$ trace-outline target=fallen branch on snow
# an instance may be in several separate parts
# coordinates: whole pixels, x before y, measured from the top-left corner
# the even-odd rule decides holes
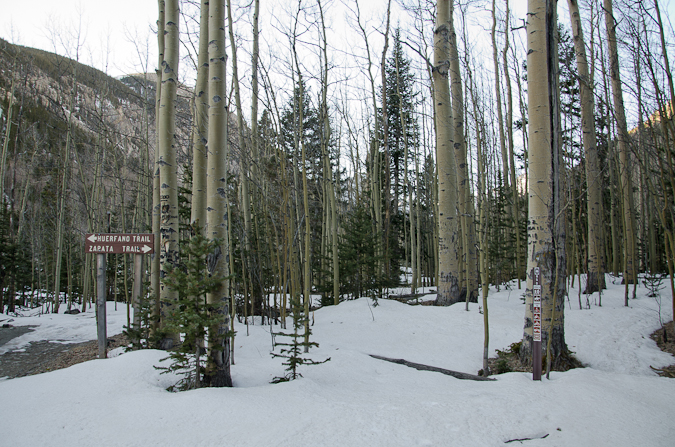
[[[520,442],[522,443],[522,441],[538,439],[543,439],[549,436],[549,434],[546,434],[542,436],[531,437],[527,438],[513,439],[506,441],[503,443]]]
[[[428,292],[430,293],[421,293],[409,294],[389,295],[388,297],[389,299],[403,301],[408,301],[414,299],[418,299],[425,296],[430,295],[436,295],[435,291],[434,293]]]
[[[662,368],[655,368],[650,365],[651,369],[656,372],[663,377],[675,378],[675,372],[668,370],[670,369],[669,367],[661,369]]]
[[[418,370],[438,372],[447,375],[464,380],[487,381],[495,381],[496,379],[469,374],[431,366],[412,362],[402,359],[395,359],[371,354],[369,355],[373,358],[407,366]]]

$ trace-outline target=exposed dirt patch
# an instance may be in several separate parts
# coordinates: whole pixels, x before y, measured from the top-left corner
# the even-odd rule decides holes
[[[6,353],[0,356],[0,377],[13,378],[37,374],[66,368],[75,364],[98,358],[98,343],[95,339],[84,343],[68,344],[46,341],[31,342],[23,351]],[[108,339],[108,350],[128,345],[129,341],[124,334],[118,334]]]
[[[673,320],[665,325],[663,329],[659,329],[653,332],[650,336],[657,344],[662,351],[667,352],[674,356],[675,356],[675,333]],[[653,368],[660,376],[665,377],[675,378],[675,364],[674,364],[667,367],[660,369]]]
[[[12,339],[20,336],[24,334],[32,331],[34,326],[14,326],[8,323],[4,323],[0,328],[0,347]]]
[[[490,370],[490,375],[501,374],[509,372],[532,372],[533,368],[530,366],[524,366],[521,362],[519,358],[520,347],[522,342],[512,343],[505,351],[497,350],[497,357],[488,359],[488,366]],[[582,368],[585,366],[569,351],[559,359],[559,366],[554,365],[551,371],[566,371],[576,368]],[[546,371],[546,360],[545,355],[542,355],[542,376]],[[478,371],[479,376],[485,375],[483,369]]]

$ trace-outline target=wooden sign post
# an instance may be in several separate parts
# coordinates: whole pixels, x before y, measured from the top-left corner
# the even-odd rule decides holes
[[[533,296],[533,343],[532,347],[533,369],[533,380],[541,380],[542,366],[541,337],[542,325],[541,302],[542,296],[541,273],[540,267],[534,267],[532,276],[533,278],[533,288],[532,292]]]
[[[106,254],[111,253],[118,254],[135,253],[134,266],[134,285],[133,290],[134,310],[137,311],[141,293],[142,273],[142,254],[154,254],[154,234],[114,234],[98,233],[85,235],[85,253],[97,254],[97,329],[99,359],[107,358],[106,289]],[[135,311],[134,322],[137,316]]]
[[[102,359],[107,357],[107,342],[106,309],[106,294],[107,290],[106,283],[106,274],[107,262],[105,254],[97,254],[97,304],[96,308],[97,324],[98,350],[99,358]]]

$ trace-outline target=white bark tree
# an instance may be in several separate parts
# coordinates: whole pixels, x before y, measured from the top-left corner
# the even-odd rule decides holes
[[[612,97],[618,136],[619,173],[623,205],[624,243],[624,282],[634,285],[637,280],[637,266],[638,260],[636,256],[635,237],[635,221],[633,191],[631,175],[629,144],[629,139],[623,99],[623,89],[621,80],[616,30],[617,24],[614,17],[612,0],[603,0],[603,10],[604,8],[609,58],[609,69],[611,81]],[[626,307],[628,295],[626,291]]]
[[[202,229],[206,223],[206,172],[207,164],[206,147],[208,128],[208,40],[209,0],[201,0],[199,47],[197,77],[194,99],[193,148],[193,164],[192,187],[191,215],[190,222],[192,226]]]
[[[459,243],[457,201],[457,168],[453,144],[453,128],[449,79],[450,65],[450,34],[452,27],[450,23],[450,0],[438,0],[434,41],[434,65],[432,74],[434,86],[436,140],[438,173],[439,233],[439,280],[436,304],[446,306],[458,302],[460,298],[460,287],[458,275],[458,247]]]
[[[583,139],[583,145],[586,158],[587,205],[588,225],[588,231],[587,280],[585,293],[589,294],[605,288],[604,273],[604,259],[602,247],[602,179],[598,154],[594,112],[595,104],[589,71],[582,26],[577,0],[568,0],[570,17],[579,77]]]
[[[209,355],[204,382],[211,386],[218,387],[233,386],[230,371],[230,339],[227,333],[229,328],[229,308],[230,302],[229,293],[229,241],[228,237],[229,217],[227,210],[227,172],[228,160],[226,90],[225,16],[225,0],[210,0],[209,5],[209,41],[208,50],[209,58],[208,87],[209,109],[207,183],[207,210],[206,235],[209,239],[221,241],[215,251],[207,257],[209,275],[223,278],[220,288],[214,292],[206,295],[210,312],[220,316],[220,322],[208,329],[208,341]]]
[[[160,189],[160,251],[159,256],[160,268],[159,273],[160,279],[164,277],[170,269],[177,265],[179,260],[178,240],[179,236],[177,171],[176,142],[176,107],[178,76],[179,50],[179,17],[180,13],[178,0],[165,0],[164,41],[165,53],[161,68],[162,78],[161,97],[158,114],[159,118],[159,152],[158,163]],[[178,297],[177,291],[170,288],[160,283],[159,294],[162,317],[168,316],[169,310]],[[166,334],[161,344],[162,348],[169,349],[180,342],[178,334]]]
[[[565,361],[569,358],[564,335],[565,256],[564,233],[564,222],[561,216],[563,198],[562,193],[560,138],[560,111],[558,86],[557,31],[557,0],[529,0],[527,28],[528,40],[528,85],[529,183],[528,242],[526,306],[524,331],[520,359],[525,364],[533,364],[533,270],[538,267],[541,271],[541,341],[542,351],[551,339],[550,352],[547,361],[552,361],[553,368],[564,368]]]

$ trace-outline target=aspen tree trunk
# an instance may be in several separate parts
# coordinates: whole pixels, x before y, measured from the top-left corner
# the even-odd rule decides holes
[[[292,277],[292,252],[291,219],[290,188],[286,163],[286,157],[279,148],[277,154],[279,158],[281,166],[281,178],[282,200],[281,212],[283,213],[283,224],[282,228],[283,232],[282,236],[283,240],[283,278],[281,290],[282,295],[281,300],[281,309],[280,316],[282,328],[286,329],[286,321],[287,301],[289,289],[289,277]]]
[[[229,309],[228,315],[230,319],[230,331],[229,338],[231,358],[230,359],[230,364],[234,365],[234,352],[235,328],[234,319],[236,312],[235,301],[235,297],[233,292],[232,281],[228,279],[227,286],[224,290],[230,296]],[[229,198],[226,202],[226,212],[228,217],[227,222],[227,254],[225,258],[229,260],[228,267],[228,273],[235,271],[234,266],[234,261],[233,248],[230,242],[233,240],[232,235],[232,225],[229,224],[229,218],[232,214]],[[226,105],[226,112],[228,117],[225,121],[226,145],[225,158],[224,162],[225,166],[225,171],[227,174],[229,155],[229,141],[227,137],[229,134],[229,112]],[[207,182],[208,180],[208,166],[207,164]],[[207,184],[207,193],[208,191],[208,182]],[[207,217],[207,225],[208,223],[208,215]]]
[[[518,68],[518,64],[515,64],[516,77],[516,82],[518,90],[519,106],[520,111],[522,116],[526,116],[526,106],[525,104],[520,72]],[[524,157],[524,165],[527,166],[528,164],[528,155],[529,151],[528,142],[528,137],[527,126],[523,125],[522,128],[522,138]],[[525,185],[529,185],[529,176],[528,169],[525,169]],[[529,206],[529,199],[526,193],[525,196],[526,202],[525,206],[526,210]]]
[[[328,272],[328,245],[330,242],[329,225],[330,205],[328,193],[329,169],[326,163],[326,152],[323,142],[320,142],[321,152],[320,162],[322,167],[323,177],[321,184],[321,194],[320,194],[322,205],[321,233],[320,240],[320,272]],[[323,290],[325,282],[325,274],[320,274],[316,280],[318,288]],[[319,116],[319,122],[323,120],[323,116]],[[320,115],[324,111],[320,109]],[[323,140],[323,135],[321,139]]]
[[[611,241],[612,253],[612,271],[617,277],[621,269],[621,250],[619,245],[620,239],[619,234],[622,227],[619,223],[620,205],[615,188],[610,188],[610,202],[611,206],[610,213],[611,237]],[[611,185],[617,185],[617,181],[616,156],[615,151],[616,145],[610,141],[608,145],[608,160]],[[611,129],[608,129],[608,135],[612,135]],[[605,118],[611,119],[608,115]]]
[[[118,187],[120,194],[120,227],[121,233],[127,233],[126,218],[125,191],[123,177],[124,160],[119,160],[120,152],[115,152],[115,163],[118,169]],[[131,328],[131,320],[130,307],[131,301],[129,297],[128,278],[127,254],[122,254],[123,264],[123,285],[125,302],[127,307],[127,326]]]
[[[244,218],[244,245],[245,249],[241,254],[242,258],[242,266],[244,274],[244,282],[246,277],[251,275],[251,265],[250,258],[252,254],[251,237],[251,219],[250,198],[248,182],[249,172],[249,158],[246,148],[244,131],[243,110],[240,97],[240,88],[238,71],[237,47],[234,35],[231,8],[231,0],[227,0],[228,27],[232,57],[232,80],[234,88],[235,98],[235,105],[237,113],[238,140],[240,153],[240,159],[241,167],[240,171],[241,199],[242,214]],[[251,301],[252,310],[256,305],[253,293],[253,287],[250,287]],[[245,294],[245,302],[248,302],[248,294]]]
[[[461,300],[460,289],[458,278],[459,269],[457,247],[459,243],[457,207],[457,167],[454,150],[452,146],[452,128],[449,77],[450,65],[450,35],[452,27],[450,23],[451,0],[438,0],[434,41],[434,64],[433,73],[435,110],[438,181],[438,213],[439,279],[436,305],[448,306]]]
[[[13,74],[9,95],[9,100],[6,125],[0,163],[0,195],[2,195],[0,202],[4,202],[5,174],[6,176],[6,162],[11,134],[14,106],[14,102],[15,80]],[[12,69],[12,73],[14,72],[16,65],[16,55],[15,57]],[[2,310],[1,305],[0,310]]]
[[[232,387],[230,371],[230,339],[227,333],[229,329],[229,281],[229,241],[228,237],[229,217],[227,211],[227,172],[228,158],[226,92],[226,64],[224,19],[225,11],[225,0],[209,0],[209,41],[208,50],[209,58],[208,87],[209,107],[207,185],[207,210],[206,235],[209,239],[220,241],[214,252],[208,255],[207,264],[209,275],[224,279],[217,290],[206,295],[210,313],[219,316],[219,322],[208,328],[208,342],[209,354],[204,382],[214,387]]]
[[[507,98],[507,105],[506,122],[507,138],[511,185],[513,205],[512,210],[516,244],[515,248],[516,254],[516,275],[518,283],[518,289],[521,290],[521,277],[522,271],[521,248],[520,221],[520,208],[519,204],[514,152],[513,129],[513,107],[512,88],[508,65],[509,34],[510,18],[509,1],[506,0],[505,33],[505,42],[502,54]]]
[[[20,208],[18,219],[17,232],[17,240],[21,240],[22,233],[25,227],[25,217],[24,217],[28,200],[28,195],[30,180],[31,179],[27,176],[24,183],[23,193]],[[35,158],[37,153],[37,146],[34,146],[33,152],[29,166],[31,170],[34,165]],[[87,199],[86,203],[90,202]],[[86,193],[86,187],[85,189],[85,195]]]
[[[67,124],[67,130],[66,141],[64,150],[63,171],[59,203],[59,209],[57,217],[57,231],[55,267],[54,296],[54,300],[53,313],[58,313],[60,302],[61,274],[61,269],[63,253],[63,237],[65,221],[65,205],[67,193],[67,183],[69,167],[70,149],[72,134],[72,115],[74,108],[74,99],[76,95],[77,85],[76,87],[77,71],[78,70],[74,69],[73,82],[69,104],[69,112]]]
[[[260,175],[260,171],[258,167],[258,161],[260,158],[260,150],[259,146],[261,141],[258,129],[258,71],[259,49],[259,30],[258,26],[259,14],[259,0],[254,0],[253,31],[253,49],[251,59],[251,134],[250,149],[253,162],[250,167],[250,175],[262,183],[262,188],[253,190],[250,194],[250,199],[253,203],[254,210],[258,208],[258,204],[263,203],[263,208],[267,210],[267,203],[265,199],[267,187],[266,177]],[[262,252],[260,246],[261,240],[269,240],[269,235],[266,231],[267,236],[263,238],[260,237],[258,219],[257,215],[254,215],[254,225],[256,236],[257,250],[256,252],[259,260]],[[259,276],[258,284],[261,290],[258,292],[261,300],[261,307],[268,306],[264,291],[262,290],[264,282],[262,275],[262,269],[258,266]],[[260,201],[261,194],[265,195]],[[262,216],[268,216],[264,212]],[[262,218],[266,222],[266,217]]]
[[[303,268],[303,279],[302,288],[304,313],[307,317],[305,321],[305,334],[304,338],[306,345],[303,351],[308,352],[309,348],[309,315],[311,304],[311,267],[310,263],[311,249],[311,229],[309,213],[309,200],[304,129],[304,84],[296,47],[297,32],[294,28],[291,45],[294,65],[294,83],[296,71],[298,76],[298,94],[295,103],[297,113],[293,118],[297,118],[295,132],[296,153],[299,144],[301,155],[300,164],[303,168],[302,176],[303,196],[303,214],[301,219],[299,215],[299,206],[295,206],[298,214],[298,227],[304,222],[304,256],[300,256],[301,263]],[[295,281],[292,274],[291,282],[296,284],[291,296],[298,296],[300,291],[298,282],[299,272],[295,264]],[[297,185],[298,166],[297,159],[294,165],[295,185]],[[295,247],[292,241],[290,246]]]
[[[179,0],[165,0],[165,11],[164,38],[165,52],[162,64],[162,76],[161,99],[159,111],[159,158],[158,162],[160,186],[160,277],[164,277],[171,268],[177,266],[179,261],[178,241],[179,231],[177,173],[177,166],[175,132],[176,118],[176,99],[178,79],[179,47]],[[159,293],[162,321],[166,318],[173,304],[178,298],[178,292],[160,283]],[[161,348],[168,349],[177,345],[180,341],[178,334],[166,334],[161,343]]]
[[[254,0],[253,29],[253,47],[251,65],[251,126],[252,142],[251,147],[253,160],[258,160],[259,153],[258,116],[258,94],[259,89],[258,82],[259,41],[259,6],[260,0]],[[253,174],[254,178],[259,178],[255,162],[253,165]]]
[[[473,204],[470,199],[470,185],[467,160],[467,148],[464,129],[464,101],[456,34],[454,26],[454,1],[449,2],[449,20],[450,32],[449,36],[450,64],[449,73],[451,80],[452,108],[453,130],[452,135],[457,169],[458,201],[463,243],[463,255],[459,265],[466,282],[462,287],[460,295],[466,298],[466,302],[477,302],[478,292],[477,267],[475,245],[476,240],[473,209]]]
[[[658,0],[654,0],[654,3],[659,31],[661,47],[669,90],[670,102],[670,120],[665,119],[663,115],[668,113],[668,107],[665,105],[661,105],[661,122],[664,127],[664,130],[666,147],[670,147],[671,136],[668,128],[672,128],[672,113],[675,106],[675,85],[670,67],[664,30]],[[671,294],[673,315],[675,315],[675,280],[673,276],[673,262],[675,262],[675,244],[672,229],[664,231],[666,257],[670,278]],[[668,177],[671,187],[675,181],[673,173],[673,161],[671,152],[667,151],[668,171]],[[666,221],[666,202],[664,199],[664,206],[662,212],[662,221]],[[662,178],[666,174],[662,173]],[[661,172],[665,171],[662,167]]]
[[[140,329],[140,310],[142,287],[144,280],[142,279],[143,271],[142,263],[145,256],[138,255],[134,255],[133,280],[132,287],[131,302],[133,310],[133,319],[129,326],[131,328]],[[138,233],[144,232],[145,224],[140,222],[145,214],[144,200],[147,196],[144,194],[145,190],[145,176],[142,167],[137,174],[135,183],[134,200],[134,204],[131,227],[133,232]],[[146,152],[139,149],[139,167],[147,166]],[[138,340],[134,340],[134,344],[138,345]],[[146,108],[146,119],[147,117],[147,106]]]
[[[602,179],[595,128],[593,89],[591,85],[580,14],[577,0],[568,0],[569,10],[579,78],[584,152],[586,157],[587,202],[588,234],[587,280],[585,293],[590,294],[605,288],[602,223]]]
[[[612,93],[617,130],[621,190],[623,202],[623,218],[625,239],[624,244],[625,261],[624,270],[624,282],[634,284],[637,280],[637,262],[635,246],[635,221],[632,186],[630,156],[628,144],[629,140],[623,98],[616,34],[616,24],[613,14],[612,0],[603,0],[610,64],[609,70],[611,79]]]
[[[433,271],[433,283],[437,288],[440,287],[440,277],[441,273],[440,266],[441,265],[440,258],[441,245],[440,226],[440,221],[442,217],[440,211],[440,206],[439,193],[440,187],[439,180],[440,170],[437,163],[434,170],[433,177],[430,182],[430,186],[432,191],[432,200],[436,221],[433,225],[433,241],[431,241],[434,258]],[[434,147],[436,154],[436,158],[438,161],[437,147],[435,143]]]
[[[417,259],[415,225],[415,220],[413,212],[413,207],[412,188],[409,181],[408,167],[409,149],[407,134],[407,129],[402,96],[400,90],[399,58],[395,57],[396,83],[397,93],[399,100],[399,117],[401,125],[404,147],[404,187],[408,192],[408,208],[410,224],[410,257],[411,279],[411,293],[415,295],[419,276]],[[417,158],[415,158],[415,163],[417,166]],[[409,258],[406,255],[406,260]]]
[[[304,120],[302,102],[303,89],[298,87],[300,93],[298,98],[294,94],[293,105],[293,116],[294,124],[293,133],[294,137],[292,169],[293,175],[293,180],[292,184],[294,200],[291,200],[290,190],[288,196],[288,212],[287,237],[289,250],[290,294],[291,300],[301,295],[301,276],[300,269],[304,262],[303,242],[305,238],[299,237],[300,230],[305,218],[301,218],[299,188],[299,166],[300,162],[299,155],[302,136],[304,131],[302,124]],[[298,84],[302,88],[302,83],[296,80],[296,67],[292,66],[292,82],[294,86]],[[291,43],[291,50],[295,56],[295,41],[297,37],[295,29]],[[298,62],[294,55],[293,64]],[[297,15],[294,25],[297,29]],[[287,184],[291,183],[290,179],[286,178]],[[284,320],[284,329],[286,324]]]
[[[526,291],[526,307],[523,340],[519,358],[525,365],[532,365],[533,351],[533,271],[535,267],[541,269],[541,347],[547,346],[550,337],[550,359],[554,368],[564,367],[568,351],[565,343],[564,324],[565,262],[564,224],[561,212],[563,201],[560,143],[560,112],[559,105],[556,12],[557,0],[529,0],[527,28],[528,40],[528,63],[529,171],[528,266],[528,283]]]
[[[386,55],[388,50],[390,23],[391,0],[387,0],[386,21],[384,36],[384,45],[382,53],[380,68],[381,78],[381,98],[382,102],[381,106],[382,120],[382,140],[384,148],[384,185],[380,185],[384,190],[384,209],[385,213],[384,220],[384,265],[387,282],[391,277],[391,260],[390,239],[392,212],[391,183],[391,160],[388,136],[388,124],[386,82]],[[395,208],[394,213],[399,205],[395,204]]]
[[[96,150],[94,158],[95,164],[95,169],[93,182],[90,195],[87,188],[84,189],[85,202],[87,207],[87,232],[92,234],[95,230],[95,221],[94,216],[98,214],[97,208],[97,199],[99,195],[98,189],[100,188],[101,168],[102,164],[100,161],[102,151],[100,141],[102,136],[99,134],[97,138]],[[82,312],[86,311],[88,301],[90,294],[94,270],[94,254],[85,254],[83,290]],[[77,151],[73,151],[76,159],[79,175],[83,185],[86,185],[86,179],[83,164],[80,159]],[[19,231],[22,231],[20,226]]]
[[[253,162],[250,167],[250,174],[255,179],[257,179],[264,185],[259,191],[255,189],[250,194],[250,200],[253,201],[253,206],[257,208],[258,204],[263,203],[263,208],[267,210],[266,193],[266,177],[260,175],[260,171],[258,168],[258,161],[260,158],[260,137],[258,129],[258,71],[259,49],[259,0],[254,0],[253,29],[253,49],[251,59],[251,134],[250,149]],[[262,269],[258,266],[258,272],[260,289],[259,293],[263,315],[265,306],[269,306],[263,287],[264,281],[262,277]],[[254,226],[256,234],[257,251],[256,252],[259,260],[262,252],[260,246],[261,240],[269,240],[269,237],[261,238],[259,234],[259,227],[257,215],[254,215]],[[259,198],[264,194],[262,200]],[[267,216],[266,212],[263,216]]]
[[[668,49],[663,28],[663,22],[661,19],[661,11],[658,0],[654,0],[654,6],[659,27],[659,36],[661,39],[661,51],[663,55],[663,61],[666,68],[666,76],[668,80],[668,91],[670,94],[670,108],[671,116],[670,123],[672,128],[672,113],[675,106],[675,82],[673,82],[673,74],[670,70],[670,63],[668,57]],[[670,274],[670,288],[673,314],[675,317],[675,278],[673,278],[673,262],[675,262],[675,241],[673,241],[673,232],[670,230],[665,232],[666,234],[665,238],[666,242],[665,246],[666,256],[668,263],[668,271]],[[673,174],[673,161],[670,152],[668,152],[668,159],[669,177],[671,185],[675,182]],[[666,132],[666,143],[667,147],[672,147],[668,144],[670,139]],[[661,116],[661,122],[666,126],[666,120]],[[668,113],[667,109],[664,105],[662,113]],[[663,220],[665,220],[665,209],[663,212]]]
[[[160,224],[161,211],[160,194],[159,159],[160,137],[159,130],[162,88],[162,64],[164,56],[165,0],[158,0],[158,68],[156,72],[156,107],[155,126],[157,130],[157,138],[155,152],[155,160],[153,172],[152,203],[152,231],[154,235],[154,254],[151,255],[151,286],[154,297],[153,315],[151,328],[153,335],[159,331],[161,322],[160,289],[160,249],[161,245]]]
[[[484,143],[485,125],[482,116],[478,109],[478,102],[475,84],[467,55],[467,60],[468,90],[472,100],[473,113],[476,118],[477,176],[478,183],[477,187],[479,220],[477,236],[479,245],[479,272],[480,276],[483,312],[484,334],[483,359],[483,375],[486,376],[490,374],[488,363],[489,353],[489,329],[488,306],[489,279],[487,265],[487,234],[486,219],[487,197],[487,170],[485,166]]]
[[[311,266],[310,262],[311,250],[311,229],[309,211],[309,194],[308,190],[305,142],[303,125],[304,121],[302,99],[304,95],[303,81],[297,54],[294,43],[293,50],[296,67],[298,71],[299,84],[299,120],[298,124],[299,128],[301,155],[301,164],[303,168],[302,176],[303,194],[304,245],[303,274],[303,302],[305,317],[305,335],[304,339],[305,343],[304,352],[309,352],[309,315],[311,304]]]
[[[614,122],[610,108],[610,88],[607,81],[607,69],[605,64],[604,45],[598,45],[599,56],[601,77],[603,85],[602,90],[604,93],[603,103],[607,105],[602,121],[608,137],[606,161],[607,169],[609,173],[610,217],[610,231],[604,241],[605,249],[605,258],[608,263],[611,262],[611,267],[609,270],[617,277],[621,269],[621,260],[620,235],[623,223],[620,217],[620,211],[621,207],[615,186],[613,185],[618,185],[617,174],[617,166],[616,145],[615,141],[613,127]],[[598,34],[600,34],[600,19],[597,20]],[[591,59],[593,71],[595,66],[596,59]],[[594,27],[590,29],[594,32]]]
[[[417,272],[415,284],[415,288],[423,287],[423,277],[421,249],[422,243],[420,212],[420,190],[418,187],[415,199],[416,235],[416,248],[415,252],[416,262],[416,268]],[[419,185],[420,174],[419,169],[419,157],[415,156],[416,185]]]
[[[326,175],[330,176],[329,180],[327,193],[330,201],[330,225],[332,256],[333,290],[333,305],[339,304],[340,292],[338,238],[338,231],[337,208],[335,188],[335,183],[330,162],[328,151],[330,140],[330,123],[328,113],[327,95],[328,85],[328,70],[327,41],[324,17],[322,5],[320,0],[318,0],[321,21],[322,33],[322,51],[323,55],[322,86],[322,117],[324,129],[322,141],[322,145],[324,156],[324,161],[326,168]]]
[[[486,175],[484,163],[484,157],[482,152],[483,146],[481,135],[483,124],[481,118],[481,123],[476,123],[478,173],[479,205],[479,236],[480,240],[479,269],[481,277],[484,330],[483,363],[483,375],[486,376],[490,374],[488,362],[489,354],[489,332],[488,301],[489,283],[487,265],[487,243],[486,210],[487,203],[486,196]],[[476,103],[474,100],[474,112],[476,112]],[[477,112],[474,116],[478,117]]]
[[[501,94],[500,75],[501,71],[499,67],[498,56],[498,52],[496,38],[496,29],[497,25],[495,0],[492,1],[492,26],[491,35],[493,51],[493,62],[495,74],[495,90],[497,110],[498,124],[503,172],[503,179],[504,185],[508,190],[509,182],[509,177],[508,158],[505,133],[504,132],[504,120],[503,116]]]
[[[497,123],[499,134],[499,139],[503,172],[502,177],[504,191],[508,191],[509,187],[509,162],[505,132],[504,127],[505,127],[502,107],[501,88],[501,71],[499,65],[496,35],[497,31],[496,4],[495,0],[492,0],[492,23],[491,36],[493,51],[493,63],[495,75],[495,89],[497,113]],[[516,201],[511,205],[507,204],[505,208],[506,214],[512,213],[516,206]],[[518,270],[518,258],[516,255],[516,271]],[[504,66],[504,73],[508,72],[508,67]],[[508,229],[504,229],[504,236],[508,233]],[[518,234],[518,229],[514,227],[514,231]],[[507,18],[508,16],[508,6],[507,8]],[[517,254],[519,250],[515,249]]]
[[[206,147],[208,132],[208,66],[208,44],[209,34],[208,30],[209,10],[209,0],[201,0],[198,64],[194,101],[193,151],[192,201],[190,222],[193,227],[193,231],[202,229],[206,223],[206,179],[207,158]]]
[[[379,141],[378,134],[380,128],[378,115],[377,97],[374,77],[371,72],[372,64],[368,35],[360,20],[360,11],[358,2],[355,2],[358,26],[363,37],[366,50],[367,60],[367,70],[370,82],[372,103],[373,107],[373,132],[371,139],[368,158],[370,170],[369,186],[371,195],[371,214],[375,222],[376,242],[376,246],[375,250],[377,261],[377,268],[376,275],[380,276],[383,272],[383,265],[382,238],[383,232],[381,196]]]

